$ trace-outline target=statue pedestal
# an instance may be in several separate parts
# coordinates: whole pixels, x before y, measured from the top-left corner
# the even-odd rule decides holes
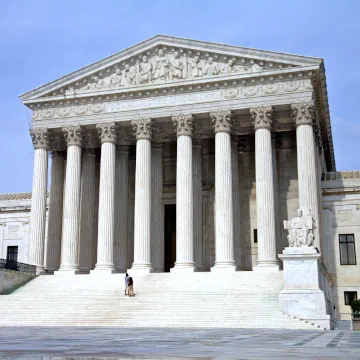
[[[330,329],[330,317],[326,311],[326,302],[324,293],[319,287],[319,274],[320,270],[319,265],[320,253],[318,253],[314,247],[287,247],[279,257],[283,261],[284,281],[284,288],[280,293],[279,297],[280,309],[285,313],[313,323],[323,328]]]

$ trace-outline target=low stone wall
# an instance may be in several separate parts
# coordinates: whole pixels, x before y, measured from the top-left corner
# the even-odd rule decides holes
[[[10,270],[0,269],[0,295],[4,295],[9,293],[15,290],[34,278],[36,276],[31,274]]]

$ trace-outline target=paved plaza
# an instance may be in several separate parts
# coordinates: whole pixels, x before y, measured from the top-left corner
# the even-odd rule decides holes
[[[64,327],[50,328],[12,328],[8,327],[1,330],[0,335],[0,359],[13,360],[17,359],[42,360],[61,360],[57,357],[76,359],[91,358],[92,360],[101,358],[126,359],[245,359],[257,360],[270,359],[310,359],[314,360],[319,359],[360,359],[360,332],[340,331],[320,331],[245,329],[136,329],[116,328],[68,328]]]

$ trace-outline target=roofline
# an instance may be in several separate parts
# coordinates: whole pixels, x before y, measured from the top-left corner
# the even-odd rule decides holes
[[[227,48],[230,50],[242,50],[249,53],[248,55],[256,58],[262,54],[267,53],[267,54],[275,57],[276,55],[284,57],[284,55],[291,58],[294,57],[293,61],[306,60],[316,60],[320,65],[323,60],[321,58],[298,55],[257,49],[212,42],[203,41],[163,35],[156,35],[132,46],[124,49],[118,52],[108,56],[94,63],[89,64],[64,76],[19,95],[19,98],[23,101],[27,100],[32,94],[35,96],[43,89],[43,91],[47,91],[49,87],[58,85],[67,78],[68,78],[77,74],[81,75],[88,70],[92,70],[96,71],[94,68],[100,63],[105,63],[104,66],[112,66],[107,63],[113,60],[113,59],[122,55],[130,55],[145,44],[152,45],[157,42],[164,41],[164,42],[174,40],[179,42],[185,42],[180,46],[199,46],[203,47],[207,45],[211,46],[213,51],[214,51],[213,47],[219,46]],[[289,59],[284,59],[284,62],[291,60]]]

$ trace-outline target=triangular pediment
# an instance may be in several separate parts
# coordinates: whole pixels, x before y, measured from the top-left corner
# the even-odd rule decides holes
[[[297,68],[318,67],[323,60],[317,58],[300,56],[219,44],[158,35],[134,46],[31,91],[20,96],[26,104],[41,99],[53,99],[78,97],[95,95],[121,91],[159,87],[171,84],[178,85],[214,79],[231,79],[245,75],[250,76],[288,71]]]

